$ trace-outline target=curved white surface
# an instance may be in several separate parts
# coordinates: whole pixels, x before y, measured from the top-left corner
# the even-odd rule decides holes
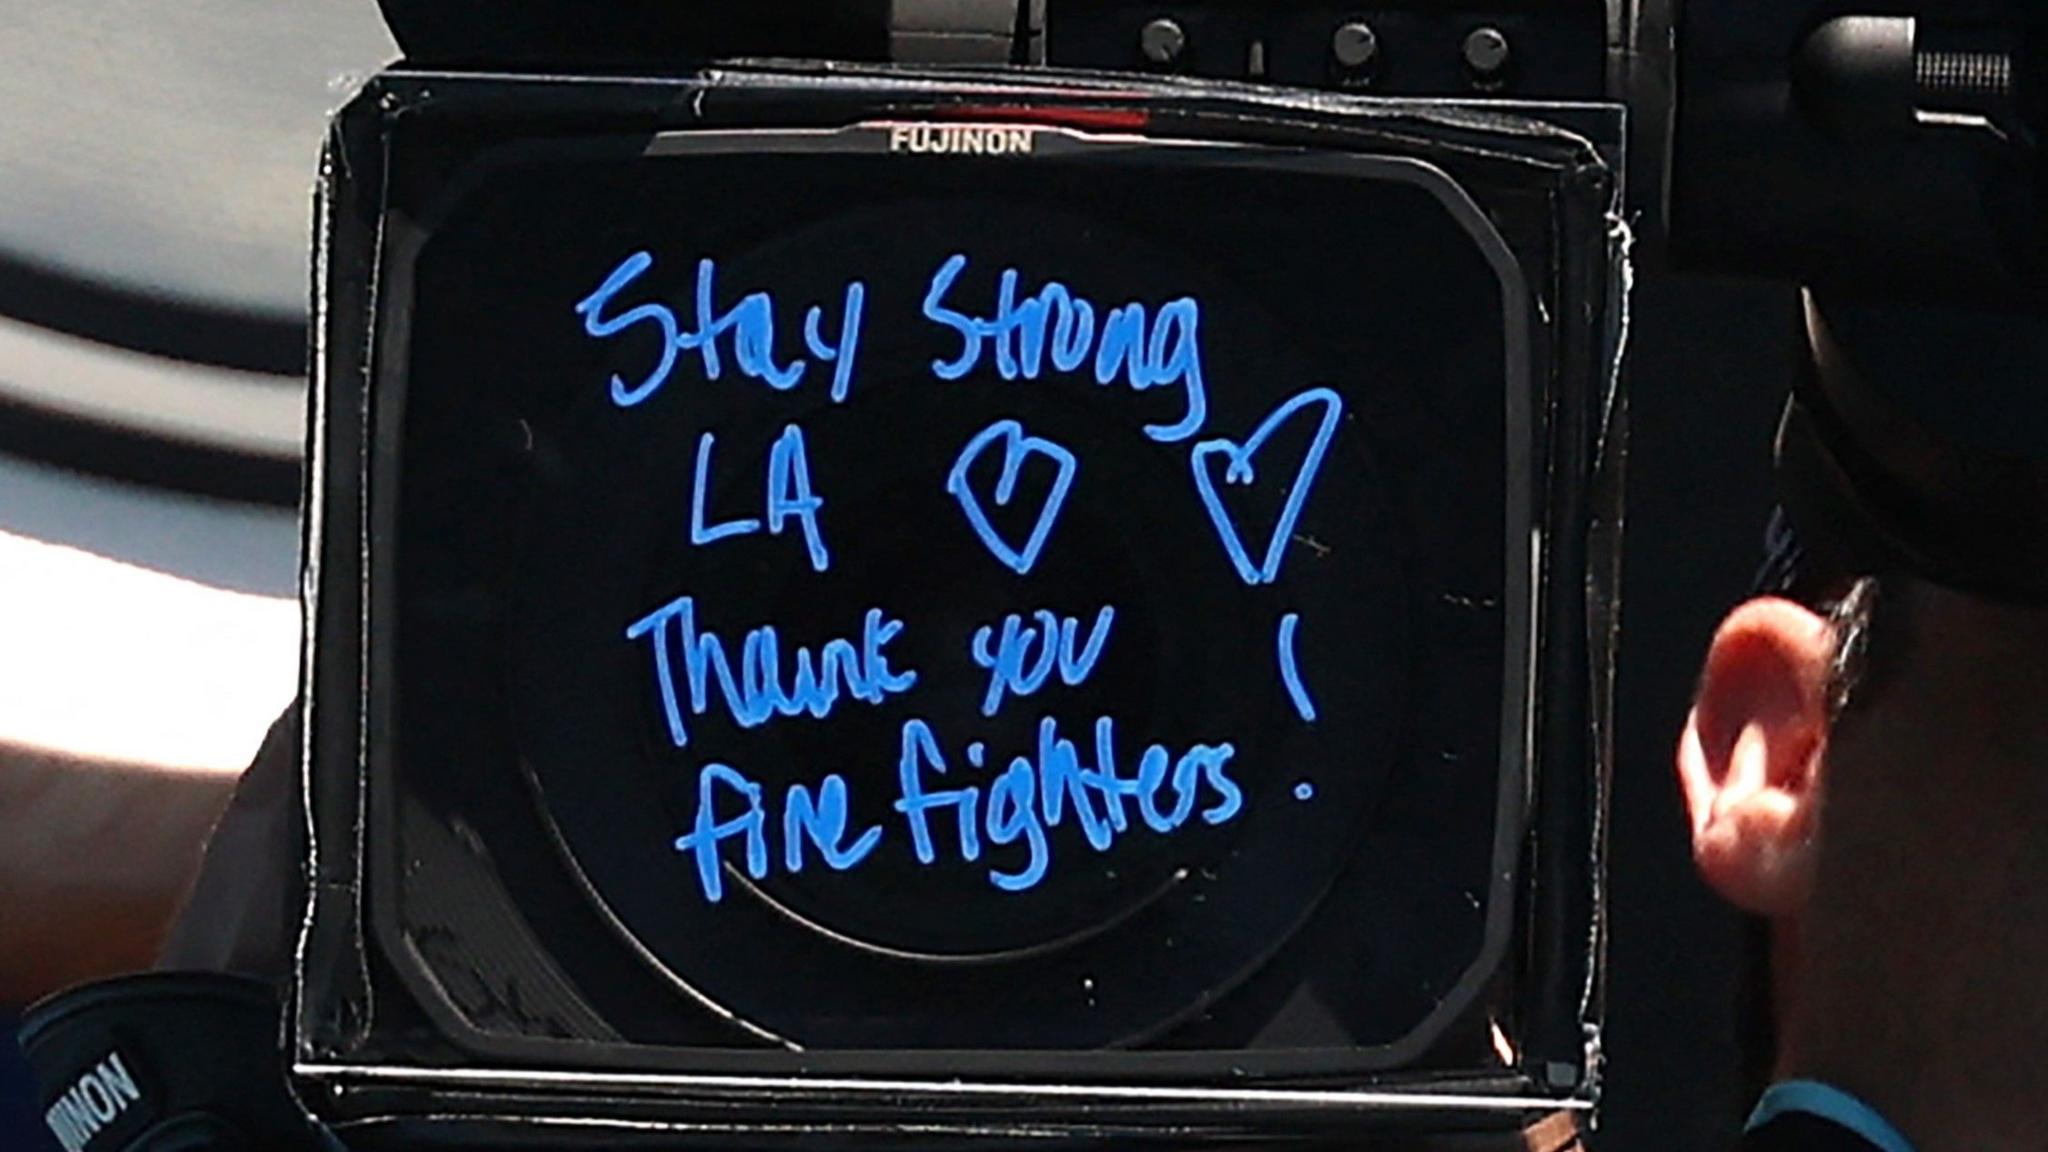
[[[0,457],[0,742],[77,757],[189,771],[233,773],[246,767],[263,734],[296,691],[300,620],[292,583],[296,546],[295,518],[289,512],[218,503],[97,481]]]
[[[152,438],[171,438],[251,455],[291,461],[302,456],[304,379],[196,364],[137,352],[64,334],[0,316],[0,397],[45,411],[119,428]]]
[[[327,113],[396,53],[374,0],[12,0],[0,50],[0,249],[84,278],[225,308],[291,314],[304,308],[312,192]]]

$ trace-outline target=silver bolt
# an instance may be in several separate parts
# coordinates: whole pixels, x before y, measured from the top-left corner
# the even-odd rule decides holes
[[[1171,18],[1161,17],[1151,21],[1141,30],[1140,43],[1141,51],[1146,59],[1154,64],[1165,65],[1175,62],[1184,52],[1186,45],[1186,33],[1180,24]]]
[[[1481,27],[1470,33],[1463,44],[1463,59],[1475,75],[1483,79],[1495,77],[1506,68],[1510,55],[1509,43],[1503,33],[1493,27]]]
[[[1346,69],[1360,69],[1371,63],[1378,55],[1377,35],[1369,25],[1361,21],[1352,21],[1339,26],[1333,34],[1331,44],[1332,57],[1338,65]]]

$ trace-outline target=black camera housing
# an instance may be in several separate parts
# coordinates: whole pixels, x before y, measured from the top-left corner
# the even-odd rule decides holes
[[[1598,1098],[1603,869],[1624,413],[1617,370],[1627,323],[1621,108],[1595,103],[1410,101],[1137,76],[745,62],[650,78],[390,71],[338,113],[322,165],[304,575],[309,635],[302,679],[311,892],[289,1017],[291,1076],[305,1105],[353,1145],[493,1147],[907,1137],[1274,1136],[1379,1127],[1498,1128]],[[1286,780],[1244,777],[1241,809],[1182,834],[1122,828],[1107,849],[1054,820],[1037,937],[1000,940],[1010,917],[970,856],[919,869],[892,823],[872,865],[798,877],[716,856],[730,903],[696,902],[689,859],[634,833],[686,831],[644,653],[618,634],[655,586],[762,601],[811,643],[835,634],[821,607],[898,595],[897,537],[813,589],[794,526],[717,539],[747,508],[704,486],[759,472],[715,471],[710,423],[754,402],[812,430],[812,458],[838,550],[890,508],[969,507],[961,492],[833,497],[858,458],[921,477],[924,431],[1008,413],[1086,446],[1079,484],[1109,468],[1132,497],[1083,533],[1073,581],[1094,580],[1128,542],[1204,524],[1154,491],[1192,464],[1225,549],[1121,589],[1121,621],[1171,652],[1190,622],[1338,618],[1335,635],[1303,640],[1307,671],[1330,667],[1318,732],[1368,752],[1339,762],[1288,735]],[[682,342],[666,384],[653,381],[666,345],[596,338],[634,300],[687,301],[677,267],[729,245],[722,296],[864,274],[875,318],[954,224],[975,233],[961,297],[985,308],[996,263],[1022,267],[1026,293],[1064,266],[1114,285],[1104,302],[1163,297],[1182,272],[1212,284],[1206,331],[1226,346],[1312,334],[1300,366],[1338,374],[1271,383],[1227,353],[1213,363],[1206,425],[1135,382],[993,382],[993,355],[946,383],[902,379],[930,351],[911,312],[868,330],[884,382],[784,412],[822,384],[824,339],[788,314],[760,372],[808,345],[811,379],[792,392],[741,381],[733,344],[719,382],[688,369],[708,341]],[[1101,679],[1075,687],[1070,736],[1095,712],[1180,717],[1169,741],[1312,727],[1311,688],[1226,679],[1256,647],[1233,632],[1204,663],[1153,661],[1183,679],[1149,688],[1117,632]],[[1311,583],[1287,588],[1230,527],[1204,450],[1240,460],[1307,427],[1271,405],[1312,384],[1328,415],[1294,483],[1332,496],[1279,509],[1272,549]],[[936,572],[900,612],[915,636],[926,617],[990,619],[982,556],[957,525],[925,518],[910,535]],[[738,748],[765,777],[862,741],[865,720],[769,719],[796,744],[761,744],[761,721],[718,725],[715,706],[687,717],[702,746]],[[578,310],[627,275],[625,237],[678,224],[695,194],[756,231],[650,243],[653,286]],[[1280,239],[1187,240],[1270,190]],[[801,921],[803,944],[734,956],[717,939],[741,900],[751,941]],[[1195,222],[1153,237],[1157,275],[1118,234],[1151,205]],[[1260,308],[1339,317],[1373,273],[1391,278],[1343,323],[1257,325]],[[1013,608],[1082,602],[1050,558]],[[866,403],[880,408],[836,458],[822,429]],[[1114,866],[1124,852],[1164,892],[1130,899]],[[1349,245],[1398,254],[1395,274],[1363,267]],[[1018,537],[998,507],[982,513],[982,541]],[[958,685],[927,659],[925,689],[951,700]],[[719,619],[734,652],[760,614]],[[1371,371],[1352,339],[1403,350]],[[1116,923],[1069,932],[1096,899]],[[1296,831],[1273,812],[1336,812]],[[728,565],[711,548],[781,548]]]

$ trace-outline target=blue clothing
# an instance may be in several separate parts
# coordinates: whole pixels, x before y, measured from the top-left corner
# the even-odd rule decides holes
[[[1814,1130],[1822,1124],[1837,1130],[1840,1136],[1831,1142],[1833,1147],[1851,1147],[1850,1138],[1877,1152],[1914,1152],[1912,1144],[1871,1106],[1848,1092],[1818,1081],[1802,1079],[1776,1083],[1762,1095],[1745,1128],[1745,1148],[1769,1148],[1773,1137],[1786,1146],[1813,1146]]]

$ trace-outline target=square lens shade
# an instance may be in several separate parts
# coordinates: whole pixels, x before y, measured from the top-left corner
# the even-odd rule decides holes
[[[892,1052],[946,1071],[936,1052],[1095,1052],[1117,1069],[1232,1052],[1231,1067],[1341,1049],[1368,1065],[1493,1060],[1487,1008],[1513,999],[1507,952],[1522,818],[1530,609],[1529,509],[1527,295],[1502,239],[1447,176],[1417,161],[1019,129],[894,124],[828,132],[695,133],[502,149],[477,162],[399,173],[397,199],[418,203],[390,239],[376,403],[395,554],[378,644],[391,659],[380,934],[406,979],[477,1047],[502,1037],[652,1046],[830,1062],[832,1052]]]

